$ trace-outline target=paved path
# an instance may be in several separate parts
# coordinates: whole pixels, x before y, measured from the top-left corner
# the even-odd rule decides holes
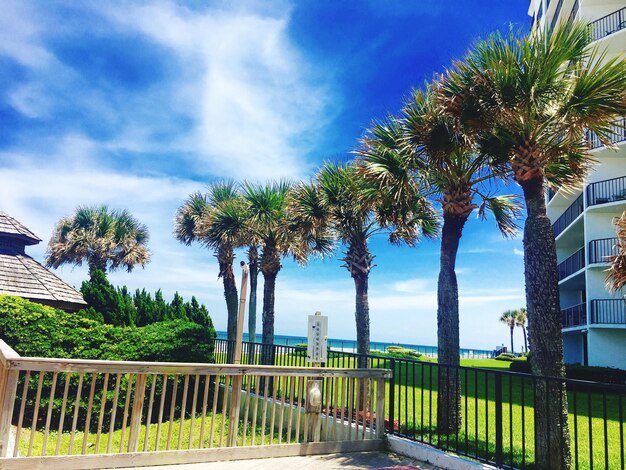
[[[215,470],[219,469],[232,470],[287,470],[291,469],[306,470],[349,470],[364,469],[425,470],[437,470],[437,467],[408,458],[385,452],[358,452],[353,453],[275,458],[192,464],[150,467],[141,467],[141,470]]]

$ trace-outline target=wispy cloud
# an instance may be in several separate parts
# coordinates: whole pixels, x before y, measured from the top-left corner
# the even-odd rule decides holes
[[[517,256],[523,257],[524,255],[524,254],[523,250],[516,248],[513,249],[513,254]]]

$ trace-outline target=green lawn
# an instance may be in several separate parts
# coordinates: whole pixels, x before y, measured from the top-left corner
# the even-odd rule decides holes
[[[194,420],[193,436],[190,442],[192,421],[190,418],[184,419],[181,433],[181,420],[173,420],[170,433],[170,421],[164,422],[161,427],[158,449],[156,445],[158,425],[153,423],[148,430],[148,450],[158,450],[179,449],[179,441],[182,449],[200,449],[201,418],[199,414]],[[212,420],[210,412],[205,422],[202,448],[227,446],[229,425],[228,421],[224,422],[224,438],[221,442],[222,414],[216,415],[213,437],[211,441],[210,425]],[[96,448],[96,433],[91,433],[86,436],[86,454],[105,453],[109,438],[109,433],[102,433]],[[111,452],[115,453],[128,448],[129,434],[129,427],[122,436],[122,429],[115,430],[111,436]],[[21,431],[19,448],[21,456],[28,456],[32,429],[26,428]],[[32,456],[43,455],[44,432],[38,429],[33,437]],[[69,455],[71,436],[69,432],[61,433],[60,455]],[[73,450],[72,454],[81,454],[85,436],[83,432],[76,432],[74,439]],[[45,455],[54,455],[57,443],[57,432],[51,432],[48,438]],[[138,450],[142,452],[146,439],[146,425],[141,425]],[[248,423],[246,434],[245,445],[252,445],[252,425]],[[261,436],[261,426],[257,425],[255,433],[255,444],[259,444]],[[239,429],[237,445],[244,445],[243,436],[243,429]],[[264,444],[270,443],[269,428],[266,424],[266,431],[264,435]],[[273,443],[280,442],[275,431],[271,438]],[[284,431],[281,442],[286,442],[286,435]],[[168,448],[168,439],[170,443]]]

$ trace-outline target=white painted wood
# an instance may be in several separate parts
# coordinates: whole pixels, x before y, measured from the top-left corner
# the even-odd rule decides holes
[[[380,451],[385,449],[385,442],[381,440],[368,440],[353,442],[328,442],[301,444],[285,444],[262,447],[254,446],[248,446],[233,448],[222,448],[195,450],[165,451],[145,453],[141,452],[133,453],[68,456],[58,456],[0,459],[0,467],[4,470],[83,470],[99,468],[137,467],[155,465],[168,465],[263,458],[316,455],[350,452]]]
[[[189,374],[249,375],[276,376],[332,377],[336,376],[349,377],[356,377],[391,378],[391,371],[386,369],[366,369],[310,367],[304,368],[281,366],[249,365],[227,365],[184,363],[168,363],[125,361],[106,361],[75,359],[47,358],[33,358],[19,357],[15,359],[7,359],[8,368],[12,370],[24,370],[52,372],[64,372],[103,373],[107,372],[118,373],[143,374],[161,373],[182,375]]]

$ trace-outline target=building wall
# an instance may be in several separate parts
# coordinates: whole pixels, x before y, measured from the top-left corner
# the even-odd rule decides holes
[[[583,349],[583,334],[580,332],[572,332],[570,333],[564,333],[563,337],[564,349],[564,357],[565,363],[572,364],[576,363],[583,364],[584,360]]]
[[[588,334],[588,345],[589,365],[596,366],[621,368],[626,370],[626,328],[590,328]]]

